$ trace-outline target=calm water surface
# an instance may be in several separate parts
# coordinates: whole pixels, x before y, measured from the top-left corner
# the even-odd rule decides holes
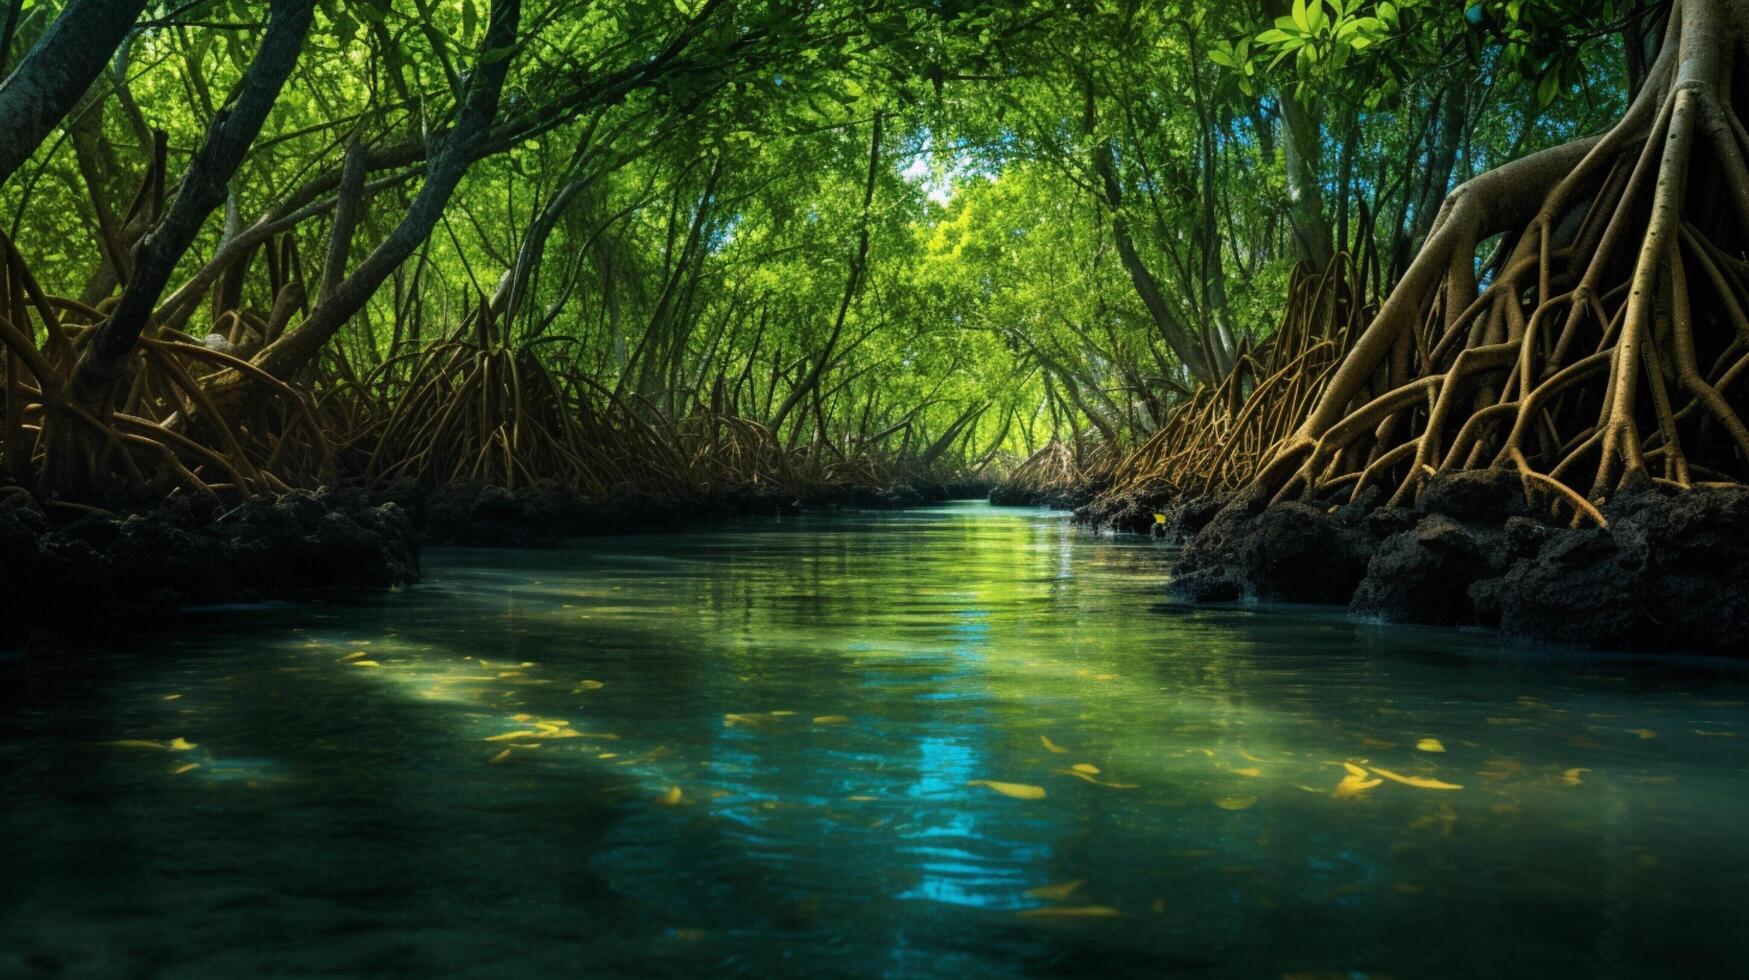
[[[671,536],[592,540],[566,551],[434,551],[420,587],[350,603],[222,610],[179,634],[93,658],[0,657],[0,975],[231,977],[258,975],[854,975],[978,977],[1086,972],[1112,976],[1743,976],[1749,960],[1749,678],[1732,664],[1559,656],[1504,647],[1488,635],[1356,625],[1333,613],[1290,609],[1193,610],[1160,602],[1167,550],[1073,530],[1060,515],[965,504],[903,513],[807,518]]]

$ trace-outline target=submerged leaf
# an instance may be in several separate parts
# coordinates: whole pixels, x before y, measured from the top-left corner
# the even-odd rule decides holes
[[[1040,735],[1040,740],[1046,750],[1056,754],[1067,754],[1070,750],[1055,743],[1044,735]]]
[[[170,775],[181,775],[191,771],[200,767],[200,763],[186,763],[172,770]]]
[[[1069,907],[1053,906],[1036,908],[1019,911],[1016,915],[1026,918],[1084,918],[1119,917],[1123,914],[1118,910],[1108,906],[1090,905]]]
[[[1213,800],[1214,804],[1223,809],[1236,811],[1246,809],[1258,803],[1258,798],[1254,796],[1237,797],[1218,798]]]
[[[1592,770],[1586,768],[1570,768],[1563,773],[1562,780],[1566,785],[1579,785],[1582,783],[1581,774]]]
[[[166,750],[169,746],[155,741],[139,739],[122,739],[106,743],[115,747]]]
[[[1372,767],[1374,772],[1383,777],[1399,783],[1417,788],[1436,790],[1462,790],[1462,785],[1453,784],[1430,778],[1403,775],[1378,767]]]
[[[1093,775],[1099,774],[1102,771],[1097,767],[1091,764],[1085,763],[1079,763],[1068,767],[1078,773],[1083,773]]]
[[[1433,753],[1442,753],[1446,751],[1442,743],[1437,738],[1423,738],[1416,742],[1416,748],[1421,751]]]
[[[681,788],[677,786],[670,786],[656,801],[665,806],[676,806],[681,804],[684,798]]]
[[[1043,787],[1027,784],[982,779],[967,781],[967,786],[983,786],[1003,795],[1022,800],[1036,800],[1045,798],[1047,794]]]
[[[1042,886],[1027,890],[1025,894],[1032,897],[1056,901],[1067,898],[1077,890],[1086,882],[1083,878],[1070,881]]]
[[[363,650],[356,650],[342,657],[339,662],[344,663],[362,659],[368,656],[367,652]]]
[[[196,743],[189,742],[184,738],[179,736],[174,738],[168,743],[167,748],[172,751],[186,751],[191,750],[197,747]]]
[[[484,738],[487,742],[498,742],[540,737],[541,733],[531,730],[516,730]]]
[[[370,668],[380,668],[381,664],[375,660],[363,659],[351,661],[351,666]]]
[[[491,758],[489,762],[493,764],[497,764],[503,762],[511,756],[512,752],[511,748],[505,748]]]
[[[598,690],[606,686],[604,683],[597,680],[585,679],[577,684],[573,690],[574,693],[591,690]]]
[[[1382,784],[1382,780],[1377,778],[1369,779],[1349,773],[1338,785],[1333,792],[1338,798],[1358,795],[1362,792]]]
[[[817,725],[830,725],[847,724],[852,720],[848,717],[843,715],[824,715],[813,718],[813,723]]]

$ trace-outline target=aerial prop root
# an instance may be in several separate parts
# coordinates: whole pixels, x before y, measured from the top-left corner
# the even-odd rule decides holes
[[[1740,382],[1749,370],[1749,264],[1738,258],[1749,245],[1749,138],[1731,103],[1733,62],[1749,22],[1743,3],[1683,3],[1673,17],[1671,36],[1639,98],[1611,131],[1508,163],[1452,192],[1415,262],[1349,352],[1296,430],[1272,448],[1252,488],[1268,499],[1353,500],[1370,487],[1386,489],[1392,506],[1410,504],[1433,475],[1491,467],[1516,471],[1532,503],[1570,513],[1573,523],[1605,523],[1599,504],[1627,485],[1650,481],[1678,487],[1749,479],[1749,437]],[[1500,244],[1477,275],[1477,247],[1498,236]]]

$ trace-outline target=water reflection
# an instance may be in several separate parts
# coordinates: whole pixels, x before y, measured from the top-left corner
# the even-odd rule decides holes
[[[1731,665],[1609,660],[1506,650],[1484,635],[1357,626],[1325,611],[1189,610],[1161,603],[1165,552],[1142,542],[1089,537],[1053,515],[966,507],[764,523],[693,535],[593,541],[563,553],[452,552],[433,555],[426,586],[348,605],[269,607],[212,619],[154,647],[68,661],[14,659],[4,666],[4,833],[20,843],[0,884],[0,973],[237,975],[258,972],[698,973],[987,976],[1083,970],[1112,974],[1652,975],[1730,972],[1745,965],[1749,849],[1737,828],[1749,783],[1749,682]]]

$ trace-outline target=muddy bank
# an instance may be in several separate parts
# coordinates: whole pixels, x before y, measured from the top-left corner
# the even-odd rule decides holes
[[[395,586],[418,577],[419,535],[403,510],[393,505],[376,505],[360,492],[294,491],[278,498],[257,498],[227,509],[214,502],[175,497],[139,514],[91,514],[55,523],[22,493],[0,498],[0,596],[5,596],[6,614],[0,625],[0,642],[17,642],[37,628],[65,634],[106,634],[166,624],[182,606],[294,598],[324,589]]]
[[[977,499],[990,492],[988,483],[908,483],[886,488],[832,487],[803,492],[742,492],[667,499],[636,497],[605,503],[582,499],[546,481],[510,491],[498,486],[463,482],[433,488],[407,480],[379,490],[372,499],[404,509],[427,543],[487,547],[556,547],[569,538],[606,534],[679,531],[738,517],[794,514],[809,510],[862,507],[883,508],[915,506],[955,499]]]
[[[1377,495],[1342,506],[1233,500],[1189,537],[1168,589],[1177,598],[1199,602],[1246,600],[1345,604],[1354,616],[1383,622],[1492,627],[1516,638],[1579,648],[1731,654],[1749,653],[1743,638],[1749,630],[1749,488],[1732,486],[1679,491],[1649,484],[1623,492],[1602,509],[1609,527],[1576,529],[1544,521],[1527,506],[1517,475],[1498,470],[1443,475],[1429,482],[1415,508],[1379,508]]]
[[[512,492],[484,484],[459,483],[433,488],[405,482],[371,493],[360,490],[298,490],[225,508],[215,501],[179,497],[144,507],[116,502],[117,511],[54,520],[22,492],[0,495],[0,596],[6,597],[0,644],[20,643],[35,631],[58,635],[102,637],[171,625],[182,607],[310,597],[324,591],[392,587],[418,580],[420,548],[428,543],[496,547],[553,547],[579,536],[684,530],[731,518],[849,507],[901,507],[984,496],[988,484],[905,484],[883,489],[840,487],[803,494],[727,494],[680,500],[629,499],[606,506],[582,500],[543,483]]]

